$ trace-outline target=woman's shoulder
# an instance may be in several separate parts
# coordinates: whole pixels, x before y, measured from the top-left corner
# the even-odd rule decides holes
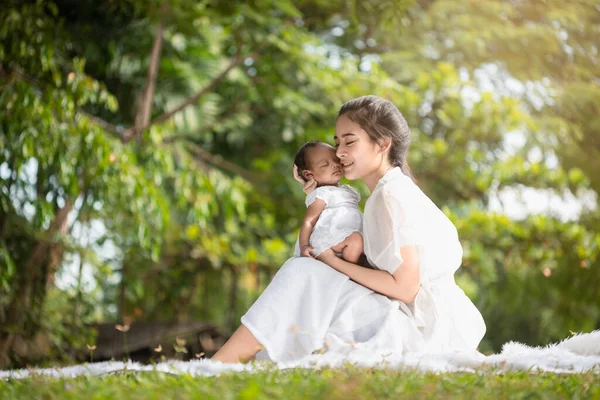
[[[385,182],[374,194],[378,194],[380,196],[374,196],[375,198],[379,198],[383,201],[392,201],[407,204],[414,202],[418,202],[421,198],[426,196],[417,185],[413,182],[411,178],[402,174],[403,175]]]

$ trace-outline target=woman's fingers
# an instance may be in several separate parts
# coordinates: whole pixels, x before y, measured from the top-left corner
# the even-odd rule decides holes
[[[317,184],[316,180],[313,180],[315,179],[311,177],[308,181],[304,183],[304,185],[303,190],[305,194],[309,194],[310,193],[316,188]]]
[[[311,176],[313,175],[308,174],[308,180],[305,181],[300,175],[296,164],[294,164],[293,167],[293,176],[296,181],[303,184],[303,191],[306,195],[307,194],[311,193],[317,186],[317,184],[316,180]]]
[[[293,167],[293,175],[295,180],[303,184],[305,183],[303,179],[300,176],[298,172],[298,168],[296,164],[294,164]]]
[[[332,257],[337,257],[332,249],[327,249],[322,252],[321,252],[317,258],[317,260],[321,261],[331,266],[330,261]]]

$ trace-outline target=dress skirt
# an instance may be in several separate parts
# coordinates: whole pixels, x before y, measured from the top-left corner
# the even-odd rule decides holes
[[[423,284],[415,302],[409,305],[388,298],[352,281],[345,275],[317,260],[305,257],[293,257],[285,263],[265,290],[241,320],[265,349],[258,358],[268,358],[274,361],[292,361],[311,354],[318,350],[326,350],[344,346],[354,346],[390,349],[401,353],[412,352],[443,351],[451,349],[475,349],[485,331],[485,326],[478,311],[451,278]]]

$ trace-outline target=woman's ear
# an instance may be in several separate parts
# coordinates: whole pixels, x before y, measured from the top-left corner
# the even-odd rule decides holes
[[[381,152],[384,152],[390,149],[391,145],[391,140],[389,139],[385,139],[381,142],[380,142],[379,146],[381,150]]]

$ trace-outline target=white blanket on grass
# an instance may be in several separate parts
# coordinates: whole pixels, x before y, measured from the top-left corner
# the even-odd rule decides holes
[[[93,376],[122,371],[156,371],[175,374],[189,374],[193,376],[214,376],[224,372],[255,372],[273,367],[281,369],[303,368],[340,367],[350,364],[360,367],[401,369],[406,368],[427,372],[487,372],[524,371],[562,373],[600,372],[600,330],[589,333],[575,335],[559,343],[543,347],[531,347],[515,342],[510,342],[504,345],[501,353],[485,356],[477,352],[463,352],[439,354],[397,354],[392,351],[354,348],[353,347],[341,348],[322,354],[308,356],[293,362],[276,364],[261,362],[242,364],[225,364],[210,360],[184,361],[169,361],[151,365],[144,365],[134,362],[104,362],[84,364],[60,368],[30,369],[0,371],[0,379],[18,379],[35,376],[68,377],[83,375]]]

